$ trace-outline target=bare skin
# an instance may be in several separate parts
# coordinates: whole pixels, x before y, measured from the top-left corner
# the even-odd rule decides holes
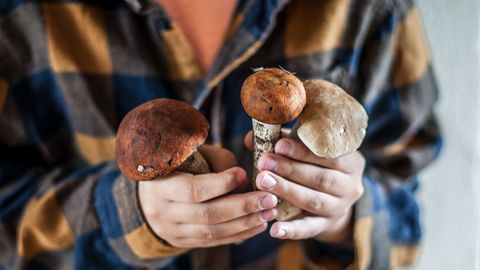
[[[182,0],[157,0],[166,10],[172,18],[181,28],[192,48],[203,71],[208,73],[225,39],[236,4],[238,0],[204,0],[200,1]]]
[[[227,150],[213,146],[205,146],[200,149],[202,153],[210,163],[215,173],[194,176],[189,174],[177,172],[157,180],[139,182],[139,198],[148,223],[158,236],[175,246],[184,248],[207,247],[235,243],[252,237],[264,231],[267,227],[267,222],[274,219],[277,214],[275,207],[278,201],[277,196],[285,199],[309,213],[305,216],[294,220],[274,223],[269,233],[273,237],[283,239],[303,239],[315,237],[320,240],[333,243],[351,245],[352,241],[351,215],[353,205],[363,193],[362,176],[365,165],[364,157],[358,152],[332,160],[320,158],[311,153],[302,143],[287,139],[280,139],[275,148],[276,153],[270,153],[262,156],[259,162],[261,171],[256,180],[257,187],[261,190],[242,194],[226,194],[235,189],[247,185],[247,175],[242,168],[237,167],[233,154]],[[250,132],[245,138],[246,147],[252,149],[252,137]],[[269,181],[269,175],[273,180]]]
[[[276,206],[278,199],[269,192],[258,191],[241,194],[226,194],[231,191],[248,184],[246,172],[242,168],[236,167],[237,163],[232,153],[225,149],[213,146],[205,146],[201,148],[201,152],[212,166],[214,173],[198,175],[176,172],[156,180],[139,182],[139,199],[148,223],[157,235],[174,246],[185,248],[208,247],[235,243],[252,237],[264,231],[267,227],[267,222],[274,219],[277,214]]]
[[[307,212],[305,216],[289,221],[276,222],[272,226],[270,232],[272,237],[283,239],[303,239],[315,237],[321,241],[348,245],[352,245],[352,230],[351,221],[353,204],[360,198],[364,190],[362,182],[362,177],[365,166],[365,159],[358,151],[335,159],[326,159],[316,156],[304,145],[299,141],[283,138],[275,145],[275,153],[264,154],[259,160],[258,165],[261,171],[256,179],[256,184],[259,190],[267,191],[279,197],[288,201]],[[252,136],[250,131],[245,138],[245,144],[251,151],[252,147]]]

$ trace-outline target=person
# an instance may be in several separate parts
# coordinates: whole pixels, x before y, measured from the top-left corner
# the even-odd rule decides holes
[[[120,0],[80,1],[1,1],[0,6],[0,269],[114,268],[217,269],[389,269],[413,264],[422,238],[415,192],[419,184],[417,174],[438,155],[442,139],[432,110],[438,94],[418,11],[412,1],[380,1],[232,0],[222,1]],[[263,155],[259,162],[261,172],[255,181],[258,191],[248,190],[251,161],[251,121],[241,107],[239,96],[240,87],[253,68],[279,66],[293,72],[302,80],[320,78],[335,82],[362,103],[369,115],[369,127],[360,151],[331,160],[316,157],[302,143],[284,138],[275,145],[275,153]],[[125,114],[139,104],[157,97],[169,97],[193,104],[207,116],[211,124],[209,141],[200,151],[212,165],[213,173],[195,176],[179,172],[148,182],[133,182],[121,175],[115,162],[114,147],[116,129]],[[274,222],[278,199],[286,199],[308,212],[307,216],[284,222]]]

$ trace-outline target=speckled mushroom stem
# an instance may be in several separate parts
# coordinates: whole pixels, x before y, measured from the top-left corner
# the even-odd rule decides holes
[[[281,221],[285,221],[297,216],[303,212],[303,210],[295,206],[289,202],[285,200],[281,200],[277,208],[278,212],[276,219],[276,220]]]
[[[270,152],[274,152],[274,147],[276,143],[281,137],[281,125],[273,125],[264,123],[255,119],[252,119],[253,131],[253,143],[254,147],[253,156],[253,171],[252,175],[253,181],[252,180],[253,189],[257,191],[256,182],[256,178],[259,172],[257,164],[259,159],[263,153]]]
[[[177,166],[177,170],[184,172],[189,173],[196,175],[210,173],[210,168],[208,163],[205,159],[200,152],[196,151],[186,160],[178,167]]]

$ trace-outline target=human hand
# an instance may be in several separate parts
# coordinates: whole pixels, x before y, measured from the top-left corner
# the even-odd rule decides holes
[[[334,159],[326,159],[316,156],[302,143],[295,140],[283,138],[275,145],[275,153],[266,153],[258,161],[259,174],[256,180],[257,187],[261,190],[270,192],[300,208],[306,211],[305,215],[290,221],[275,222],[272,226],[270,232],[272,237],[284,239],[302,239],[314,237],[325,242],[338,243],[351,243],[351,225],[352,206],[363,194],[362,176],[365,166],[365,160],[359,151]],[[250,131],[245,138],[245,145],[252,150],[252,135]]]
[[[248,181],[246,173],[242,168],[236,167],[236,161],[232,153],[222,148],[213,146],[204,146],[199,150],[211,166],[213,173],[198,175],[193,175],[177,171],[155,180],[139,182],[138,195],[143,212],[149,225],[158,236],[174,246],[184,248],[209,247],[239,242],[262,232],[267,228],[267,221],[273,220],[278,212],[274,208],[278,201],[275,195],[262,191],[258,191],[241,194],[226,194],[237,188],[246,185]]]

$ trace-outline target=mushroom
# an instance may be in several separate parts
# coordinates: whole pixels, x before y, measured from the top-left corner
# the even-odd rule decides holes
[[[359,103],[339,86],[324,80],[308,80],[304,82],[307,99],[306,104],[302,112],[298,117],[299,121],[292,131],[290,138],[297,136],[316,156],[331,159],[336,158],[353,152],[357,150],[361,144],[366,133],[368,118],[367,114],[361,104]],[[303,211],[283,199],[278,208],[277,220],[287,220],[300,214]]]
[[[190,105],[180,101],[164,98],[160,98],[143,103],[129,112],[123,119],[119,127],[116,138],[116,158],[120,170],[127,178],[138,181],[145,180],[151,180],[167,174],[176,169],[193,174],[209,173],[210,169],[208,163],[197,150],[206,140],[208,133],[209,125],[204,116]]]
[[[267,68],[257,70],[244,81],[241,91],[241,102],[247,114],[252,118],[254,145],[253,162],[254,160],[253,175],[253,188],[256,189],[255,180],[259,172],[257,166],[258,160],[263,153],[268,152],[273,152],[275,143],[281,138],[281,125],[290,122],[298,116],[304,107],[306,100],[305,90],[301,81],[291,73],[282,69],[274,68]]]

